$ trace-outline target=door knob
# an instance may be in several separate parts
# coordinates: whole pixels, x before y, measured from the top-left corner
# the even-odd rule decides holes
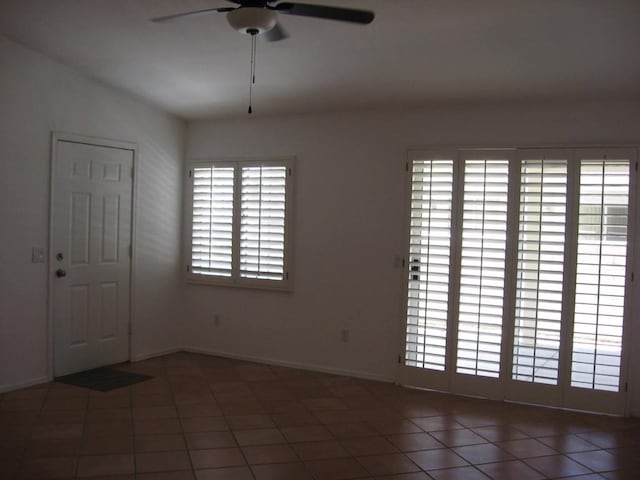
[[[66,272],[65,270],[61,269],[57,269],[55,273],[58,278],[65,277],[67,273]]]

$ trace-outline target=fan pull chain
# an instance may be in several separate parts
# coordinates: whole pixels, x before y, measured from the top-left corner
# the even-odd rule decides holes
[[[248,32],[251,36],[251,53],[250,76],[249,101],[248,113],[252,115],[252,88],[255,83],[255,79],[256,47],[256,38],[258,31],[256,30],[249,30]]]

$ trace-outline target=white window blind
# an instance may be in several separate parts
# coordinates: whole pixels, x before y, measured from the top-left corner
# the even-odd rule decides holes
[[[505,266],[505,251],[507,224],[508,176],[509,164],[507,160],[481,160],[471,159],[464,162],[462,238],[456,373],[498,378],[500,370]]]
[[[234,168],[227,166],[221,167],[207,166],[193,168],[192,227],[191,270],[194,274],[230,277],[232,269],[232,256],[234,180]]]
[[[284,289],[288,289],[290,284],[291,246],[288,215],[291,210],[293,159],[257,161],[225,161],[194,165],[190,172],[192,186],[191,239],[190,264],[187,269],[189,277],[192,281],[220,284]]]
[[[630,286],[629,254],[635,228],[631,219],[636,193],[637,148],[539,148],[476,150],[462,149],[411,151],[410,230],[406,271],[408,276],[404,365],[400,372],[401,379],[411,385],[582,409],[620,414],[625,402],[623,361]]]
[[[571,374],[571,386],[596,390],[619,391],[626,277],[627,235],[630,174],[629,160],[604,159],[600,160],[581,160],[580,181],[576,285]]]
[[[242,168],[240,240],[240,276],[250,278],[277,280],[283,280],[284,273],[286,185],[287,168],[283,166],[252,166]]]
[[[410,235],[410,248],[405,365],[413,366],[441,371],[445,369],[448,305],[449,272],[453,184],[453,160],[421,160],[413,162],[411,204]]]
[[[519,221],[515,322],[514,331],[512,379],[522,381],[557,385],[558,380],[562,305],[566,214],[567,160],[527,159],[521,162]]]

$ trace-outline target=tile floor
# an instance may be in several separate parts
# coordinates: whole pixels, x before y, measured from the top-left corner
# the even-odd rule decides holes
[[[532,480],[549,478],[596,479],[640,479],[640,420],[605,417],[466,398],[401,388],[388,384],[194,354],[179,353],[122,367],[156,376],[151,381],[106,393],[52,383],[0,395],[0,479],[189,480],[332,480],[345,479],[426,480],[487,479]]]

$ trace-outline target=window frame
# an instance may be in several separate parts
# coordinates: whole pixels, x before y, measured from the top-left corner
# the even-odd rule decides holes
[[[188,283],[215,286],[271,290],[289,292],[293,291],[293,251],[292,247],[294,203],[294,182],[296,157],[267,157],[200,159],[191,161],[187,164],[185,172],[185,199],[184,252],[185,278]],[[284,231],[283,266],[283,278],[279,280],[241,277],[240,260],[240,250],[242,179],[242,169],[261,166],[282,167],[286,168],[285,185]],[[215,166],[222,167],[233,167],[234,171],[232,206],[233,210],[232,237],[231,272],[229,277],[218,275],[208,275],[192,272],[193,226],[194,168],[210,168]]]

